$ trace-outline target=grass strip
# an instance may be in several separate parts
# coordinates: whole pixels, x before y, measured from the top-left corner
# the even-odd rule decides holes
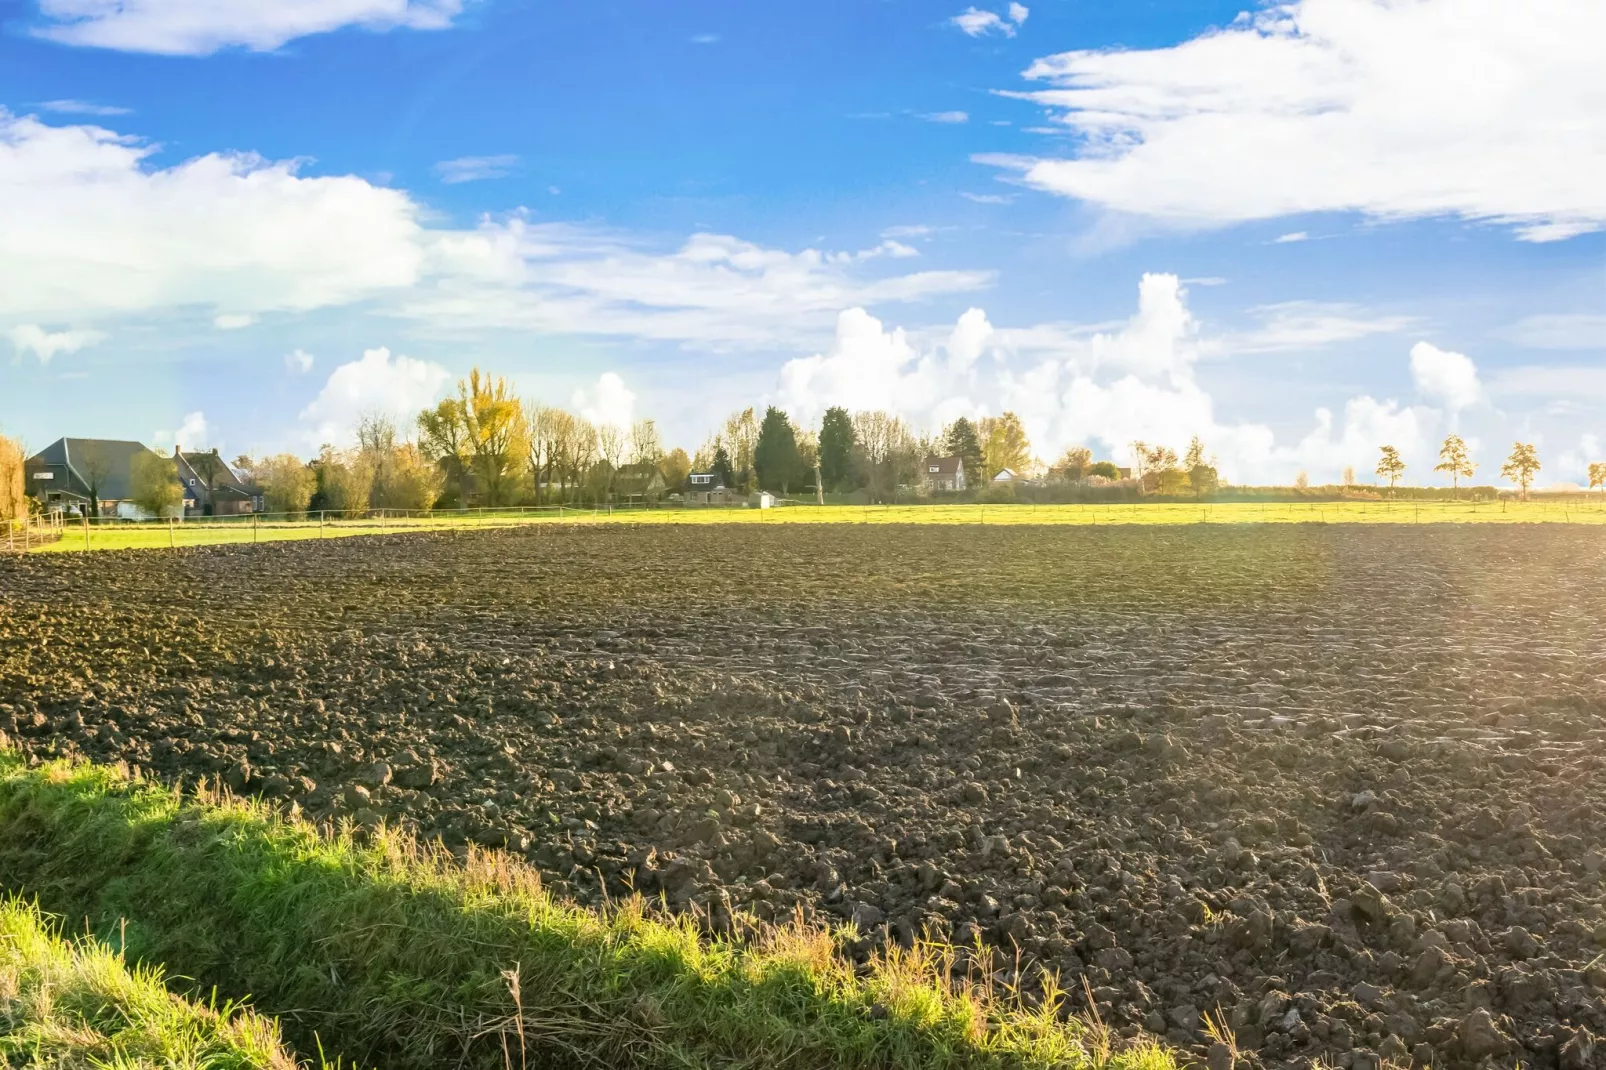
[[[954,978],[955,949],[937,942],[889,952],[858,969],[840,955],[833,935],[803,923],[753,929],[740,939],[707,939],[688,919],[663,916],[637,898],[598,912],[551,899],[532,870],[498,853],[473,854],[464,866],[388,829],[361,843],[348,834],[329,836],[258,804],[203,792],[189,796],[106,767],[58,763],[29,767],[17,753],[0,748],[0,882],[37,896],[45,908],[126,940],[127,954],[165,967],[278,1014],[290,1039],[365,1065],[503,1067],[528,1066],[874,1068],[1091,1068],[1175,1070],[1173,1057],[1153,1043],[1117,1045],[1107,1030],[1066,1016],[1058,992],[1030,1007],[988,982]]]
[[[93,938],[65,941],[34,905],[14,897],[0,902],[0,1065],[60,1069],[96,1067],[118,1070],[141,1068],[206,1068],[210,1070],[294,1070],[298,1063],[282,1046],[276,1024],[245,1009],[196,1005],[168,992],[158,969],[128,966],[121,955]]]

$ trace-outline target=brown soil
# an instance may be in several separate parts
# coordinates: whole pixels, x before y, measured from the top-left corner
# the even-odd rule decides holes
[[[30,752],[123,759],[173,779],[216,775],[238,789],[285,799],[316,818],[408,822],[456,847],[472,841],[524,852],[563,890],[586,901],[642,888],[723,928],[740,909],[773,918],[800,906],[860,925],[859,951],[928,929],[991,949],[1005,974],[1048,965],[1078,989],[1085,979],[1106,1021],[1206,1051],[1203,1014],[1220,1010],[1253,1063],[1376,1067],[1379,1061],[1578,1067],[1602,1066],[1606,1017],[1606,545],[1582,527],[904,528],[786,526],[518,531],[24,559],[0,564],[0,726]]]

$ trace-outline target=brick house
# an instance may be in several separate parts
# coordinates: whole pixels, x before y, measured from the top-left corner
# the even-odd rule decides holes
[[[923,464],[923,477],[935,492],[960,492],[966,490],[966,476],[962,457],[955,455],[942,457],[928,456]]]

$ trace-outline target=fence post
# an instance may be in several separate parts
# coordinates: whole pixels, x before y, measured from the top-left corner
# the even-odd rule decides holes
[[[320,534],[320,539],[325,537],[324,532],[325,514],[325,510],[320,510],[319,530]]]
[[[87,510],[83,516],[84,544],[87,551],[90,547],[90,528]]]
[[[169,535],[170,549],[176,549],[175,527],[174,518],[169,516]]]

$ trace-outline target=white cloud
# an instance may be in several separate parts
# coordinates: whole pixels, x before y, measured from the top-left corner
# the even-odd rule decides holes
[[[1525,347],[1541,349],[1606,349],[1606,314],[1586,313],[1544,314],[1526,317],[1502,332],[1502,336]]]
[[[377,31],[395,28],[444,29],[461,10],[462,0],[273,0],[269,2],[240,2],[236,0],[39,0],[39,10],[45,21],[32,29],[36,35],[73,45],[174,55],[203,55],[234,46],[259,51],[271,51],[294,39],[351,26]]]
[[[979,37],[991,34],[997,34],[1007,37],[1014,37],[1017,29],[1028,17],[1029,9],[1018,3],[1009,3],[1006,16],[972,7],[948,20],[950,24],[955,26],[971,37]]]
[[[417,206],[404,194],[352,177],[300,177],[293,162],[270,162],[254,156],[208,154],[163,169],[146,166],[156,147],[95,126],[56,127],[0,111],[0,315],[81,317],[189,306],[212,306],[236,315],[279,309],[304,310],[348,302],[416,281],[423,256]]]
[[[430,287],[410,293],[399,305],[400,313],[442,330],[501,328],[695,342],[713,346],[772,344],[826,331],[840,309],[857,305],[905,303],[986,288],[994,278],[990,272],[932,270],[893,275],[870,273],[868,265],[909,256],[911,249],[889,239],[873,249],[855,253],[773,250],[726,235],[695,234],[676,250],[659,253],[624,235],[566,224],[536,224],[518,216],[502,222],[487,221],[474,231],[431,234]]]
[[[1180,225],[1217,225],[1311,212],[1352,211],[1383,219],[1447,216],[1512,225],[1525,240],[1553,240],[1606,227],[1606,66],[1599,59],[1606,33],[1606,5],[1568,0],[1536,0],[1519,6],[1496,0],[1293,0],[1167,49],[1066,52],[1036,61],[1025,74],[1053,88],[1017,94],[1058,111],[1058,121],[1082,139],[1079,155],[1068,159],[978,158],[1021,170],[1029,184],[1110,209]]]
[[[516,329],[749,345],[823,334],[842,307],[909,302],[985,288],[994,280],[991,272],[939,270],[897,273],[890,265],[917,252],[891,237],[862,252],[772,250],[728,236],[697,233],[669,251],[627,235],[591,226],[531,223],[520,215],[464,230],[423,226],[424,210],[406,194],[354,177],[303,177],[294,162],[270,162],[250,155],[207,155],[165,168],[149,166],[156,147],[94,125],[54,126],[0,112],[0,321],[95,321],[131,315],[158,317],[204,309],[221,328],[273,311],[295,312],[372,300],[377,311],[405,316],[441,330]]]
[[[102,105],[91,102],[68,99],[59,99],[40,103],[38,107],[45,111],[63,114],[103,117],[130,115],[133,110],[125,107]]]
[[[923,114],[921,117],[927,121],[942,124],[963,124],[969,121],[969,114],[962,110],[954,110]]]
[[[1399,333],[1418,325],[1418,318],[1406,315],[1374,313],[1352,304],[1308,301],[1291,301],[1251,308],[1248,312],[1260,322],[1251,329],[1227,334],[1211,341],[1206,348],[1212,355],[1277,352],[1307,350],[1379,334]]]
[[[310,372],[315,362],[314,355],[298,348],[285,355],[284,360],[286,367],[296,373],[305,374]]]
[[[689,42],[700,45],[710,45],[718,43],[721,40],[720,35],[712,33],[701,33],[691,37]]]
[[[1309,234],[1304,231],[1295,231],[1282,234],[1272,240],[1272,244],[1285,244],[1303,242],[1309,240]]]
[[[1474,362],[1464,354],[1443,350],[1424,341],[1415,344],[1410,351],[1410,364],[1413,381],[1422,395],[1430,400],[1441,403],[1453,412],[1474,406],[1482,398],[1482,389]]]
[[[1414,464],[1429,460],[1445,415],[1441,410],[1360,396],[1348,400],[1339,419],[1328,407],[1316,410],[1310,432],[1283,444],[1267,425],[1219,420],[1213,398],[1195,374],[1201,358],[1221,347],[1219,341],[1205,338],[1187,306],[1185,290],[1174,275],[1150,274],[1140,280],[1138,311],[1128,320],[1096,329],[1052,324],[1028,328],[995,328],[981,309],[970,308],[945,335],[922,344],[900,328],[889,329],[860,308],[842,312],[834,340],[824,352],[787,362],[779,373],[776,402],[807,424],[816,422],[826,407],[880,408],[899,413],[923,429],[934,430],[955,417],[1013,410],[1021,416],[1039,456],[1050,460],[1070,444],[1088,443],[1105,455],[1127,461],[1133,440],[1166,443],[1180,450],[1198,433],[1219,459],[1225,476],[1240,481],[1288,481],[1301,469],[1320,479],[1336,479],[1346,464],[1369,473],[1381,443],[1393,443]]]
[[[973,202],[983,204],[999,205],[1012,203],[1013,199],[1010,195],[992,194],[979,194],[961,190],[961,196]]]
[[[1580,435],[1575,445],[1560,452],[1553,460],[1542,457],[1547,472],[1574,476],[1586,481],[1589,465],[1606,459],[1606,451],[1603,451],[1600,436],[1587,432]]]
[[[257,321],[255,315],[244,313],[226,313],[215,316],[213,322],[215,328],[221,330],[238,330],[253,325]]]
[[[636,395],[627,388],[621,376],[613,372],[606,372],[601,375],[594,387],[578,389],[573,393],[572,404],[586,419],[599,426],[611,426],[623,429],[630,427],[633,420]]]
[[[518,165],[520,158],[512,154],[484,156],[467,156],[439,162],[433,168],[444,184],[456,184],[505,177]]]
[[[1503,398],[1555,398],[1571,400],[1586,399],[1596,403],[1606,403],[1606,366],[1590,365],[1530,365],[1502,369],[1496,373],[1490,385],[1491,394]]]
[[[360,359],[337,366],[316,398],[299,414],[306,431],[303,437],[309,446],[327,443],[342,445],[354,440],[356,424],[366,415],[377,414],[393,417],[410,427],[412,416],[438,399],[450,381],[450,373],[441,365],[400,355],[393,356],[387,347],[366,350]]]
[[[9,337],[17,354],[32,353],[43,363],[47,363],[60,353],[74,353],[85,347],[103,340],[106,336],[103,332],[91,329],[70,329],[51,332],[35,324],[21,324],[9,330]]]
[[[210,442],[212,430],[202,411],[194,411],[185,415],[180,426],[175,430],[157,430],[152,435],[157,446],[169,445],[177,447],[187,452],[213,448],[218,444]]]

